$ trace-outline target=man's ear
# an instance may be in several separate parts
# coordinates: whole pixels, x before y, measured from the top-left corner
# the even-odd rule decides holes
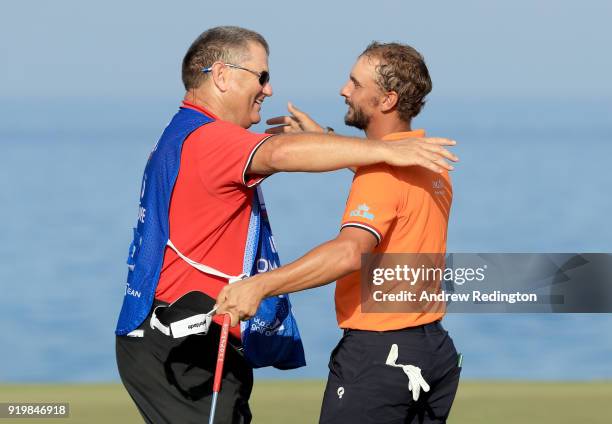
[[[385,94],[381,103],[381,111],[384,112],[388,112],[392,110],[397,104],[399,99],[398,98],[398,94],[394,91],[390,91],[386,93]]]
[[[215,62],[212,66],[211,75],[214,85],[222,92],[227,91],[229,86],[229,77],[230,79],[229,67],[225,66],[222,62]]]

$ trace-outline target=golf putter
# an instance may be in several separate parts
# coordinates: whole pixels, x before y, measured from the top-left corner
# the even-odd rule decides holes
[[[216,405],[221,386],[222,375],[223,371],[226,350],[228,339],[231,316],[225,313],[220,338],[219,347],[213,385],[213,393],[210,416],[209,417],[209,424],[213,424],[216,410]]]

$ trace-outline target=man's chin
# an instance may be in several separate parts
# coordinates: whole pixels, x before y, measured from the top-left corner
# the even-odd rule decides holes
[[[365,128],[365,127],[361,122],[357,122],[353,120],[350,118],[345,118],[344,122],[346,123],[344,124],[350,127],[354,127],[360,130],[364,130]]]
[[[251,125],[253,125],[259,123],[261,121],[261,117],[259,113],[256,114],[251,116]]]
[[[345,125],[350,126],[354,126],[353,120],[353,116],[349,113],[351,112],[347,112],[347,113],[344,117],[344,121]]]
[[[356,128],[360,130],[365,130],[369,122],[369,119],[365,119],[361,114],[352,113],[348,111],[344,118],[345,125]]]

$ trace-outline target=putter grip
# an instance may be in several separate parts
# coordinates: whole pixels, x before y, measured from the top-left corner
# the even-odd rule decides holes
[[[229,314],[225,314],[222,327],[220,338],[219,347],[216,366],[214,377],[213,392],[219,392],[220,390],[223,370],[226,350],[227,346],[229,332],[230,322],[231,318]]]

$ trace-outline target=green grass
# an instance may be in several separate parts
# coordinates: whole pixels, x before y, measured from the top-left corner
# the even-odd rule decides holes
[[[494,382],[466,381],[461,383],[449,422],[451,424],[514,424],[518,423],[559,424],[570,423],[609,424],[612,420],[612,382]],[[115,384],[97,384],[93,385],[0,385],[0,402],[70,402],[71,416],[67,419],[26,419],[12,420],[0,418],[0,424],[11,422],[22,423],[76,423],[97,424],[108,423],[117,424],[142,422],[123,387]],[[278,423],[302,424],[317,422],[324,382],[320,381],[264,381],[257,381],[251,402],[255,423],[273,424]],[[279,408],[278,405],[291,405],[291,408]]]

